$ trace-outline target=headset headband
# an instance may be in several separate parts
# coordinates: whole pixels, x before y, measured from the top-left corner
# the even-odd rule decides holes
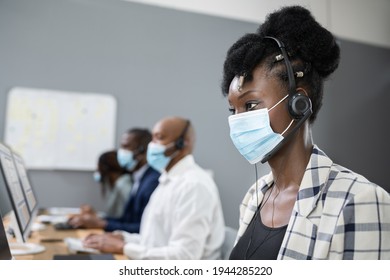
[[[284,59],[286,67],[288,77],[289,87],[289,97],[291,98],[296,92],[296,85],[295,78],[293,70],[292,65],[288,57],[287,51],[285,49],[284,43],[274,37],[269,36],[265,36],[264,38],[273,40],[277,43],[282,55],[280,55],[276,56],[276,60],[279,61],[283,59]]]

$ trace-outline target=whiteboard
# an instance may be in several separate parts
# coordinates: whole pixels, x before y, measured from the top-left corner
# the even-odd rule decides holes
[[[9,91],[6,110],[5,137],[5,142],[24,158],[27,168],[34,169],[57,169],[80,170],[96,170],[98,156],[103,152],[115,147],[116,110],[117,106],[115,98],[109,94],[93,93],[84,93],[42,89],[37,89],[16,87]]]

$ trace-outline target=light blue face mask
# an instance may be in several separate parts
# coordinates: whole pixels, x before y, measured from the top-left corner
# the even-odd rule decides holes
[[[102,178],[101,174],[99,173],[101,172],[95,171],[93,174],[93,178],[95,182],[101,182]]]
[[[286,96],[269,109],[265,108],[229,116],[230,136],[235,146],[242,155],[252,164],[254,164],[258,162],[279,143],[284,139],[283,135],[290,127],[294,120],[292,120],[287,128],[280,134],[274,132],[270,125],[269,112],[287,98],[288,94]]]
[[[165,152],[168,147],[157,143],[151,142],[148,144],[147,155],[147,160],[148,164],[156,170],[160,172],[163,172],[171,160],[172,157],[168,156],[165,155]]]
[[[117,160],[119,164],[122,168],[125,168],[130,171],[134,169],[138,162],[135,158],[134,160],[134,155],[132,151],[124,149],[118,149],[117,154]]]

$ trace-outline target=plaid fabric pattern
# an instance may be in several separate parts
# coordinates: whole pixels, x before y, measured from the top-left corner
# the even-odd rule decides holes
[[[284,239],[278,255],[278,259],[385,259],[390,259],[390,195],[382,188],[370,182],[366,178],[332,162],[318,147],[314,146],[310,160],[305,171]],[[265,190],[272,184],[273,180],[272,172],[258,180],[258,191],[255,190],[255,183],[248,191],[240,207],[240,225],[236,241],[243,235],[264,195]]]

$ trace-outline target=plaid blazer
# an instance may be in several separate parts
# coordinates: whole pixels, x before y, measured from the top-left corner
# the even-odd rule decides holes
[[[288,226],[277,259],[390,259],[390,195],[382,188],[370,182],[366,178],[332,162],[318,147],[314,146],[311,157],[303,177],[301,184]],[[240,225],[236,242],[242,236],[251,220],[258,206],[257,201],[261,203],[265,190],[273,183],[273,177],[271,172],[258,180],[258,198],[256,198],[255,183],[248,191],[240,207]]]

